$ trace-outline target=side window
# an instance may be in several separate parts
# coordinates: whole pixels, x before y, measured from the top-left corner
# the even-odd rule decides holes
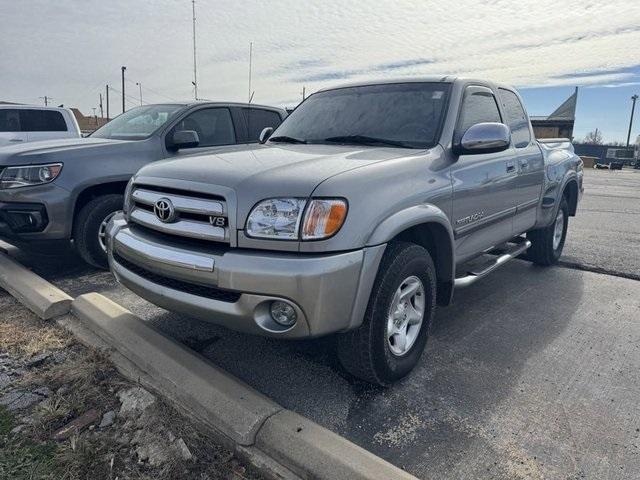
[[[196,111],[178,122],[179,123],[170,130],[169,135],[173,135],[173,132],[179,130],[192,130],[197,132],[200,140],[199,147],[227,145],[236,143],[236,138],[230,111],[226,108],[209,108]]]
[[[462,136],[466,130],[474,124],[486,122],[502,122],[499,111],[494,95],[487,91],[474,91],[472,86],[465,94],[457,130]]]
[[[273,111],[256,108],[244,108],[243,111],[247,124],[248,136],[248,142],[257,142],[260,134],[265,127],[273,127],[274,129],[279,126],[282,121],[279,114]]]
[[[14,109],[0,109],[0,132],[21,132],[20,120],[18,110]]]
[[[512,140],[516,148],[526,147],[530,142],[531,138],[528,119],[520,102],[517,96],[514,92],[504,89],[499,89],[499,96],[503,105],[506,117],[506,121],[511,130]]]
[[[22,131],[31,132],[42,132],[63,131],[67,131],[67,126],[63,116],[59,111],[50,110],[24,109],[26,110],[20,110],[20,122],[22,127]]]

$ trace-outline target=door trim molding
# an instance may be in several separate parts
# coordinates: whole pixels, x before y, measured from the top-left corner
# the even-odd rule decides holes
[[[518,208],[514,206],[502,211],[493,214],[479,219],[473,222],[455,229],[454,230],[454,236],[456,239],[474,232],[487,226],[501,221],[514,216]]]

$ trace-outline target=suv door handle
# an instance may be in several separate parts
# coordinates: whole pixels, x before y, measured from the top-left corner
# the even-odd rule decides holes
[[[523,159],[520,163],[520,164],[522,168],[526,168],[528,165],[528,161],[524,160]]]
[[[8,141],[13,142],[22,142],[23,140],[24,139],[20,139],[16,138],[17,139],[11,139]]]
[[[506,164],[506,171],[509,173],[515,171],[515,162],[513,161],[507,161]]]

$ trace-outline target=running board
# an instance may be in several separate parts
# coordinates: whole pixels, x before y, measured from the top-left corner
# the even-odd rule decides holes
[[[531,247],[531,242],[523,238],[519,238],[515,240],[517,243],[502,253],[496,256],[484,265],[472,268],[466,275],[455,279],[454,284],[455,289],[469,286],[509,261],[517,257]]]

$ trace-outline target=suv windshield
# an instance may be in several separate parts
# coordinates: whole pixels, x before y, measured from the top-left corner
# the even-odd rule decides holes
[[[115,139],[138,140],[147,138],[154,132],[168,121],[177,112],[183,109],[183,105],[162,104],[164,105],[153,105],[137,107],[130,110],[118,116],[94,132],[91,137]]]
[[[271,141],[291,143],[323,143],[381,145],[411,148],[430,148],[436,144],[442,118],[447,102],[450,84],[446,83],[412,83],[384,84],[341,88],[317,93],[311,96],[292,112],[272,135]]]

